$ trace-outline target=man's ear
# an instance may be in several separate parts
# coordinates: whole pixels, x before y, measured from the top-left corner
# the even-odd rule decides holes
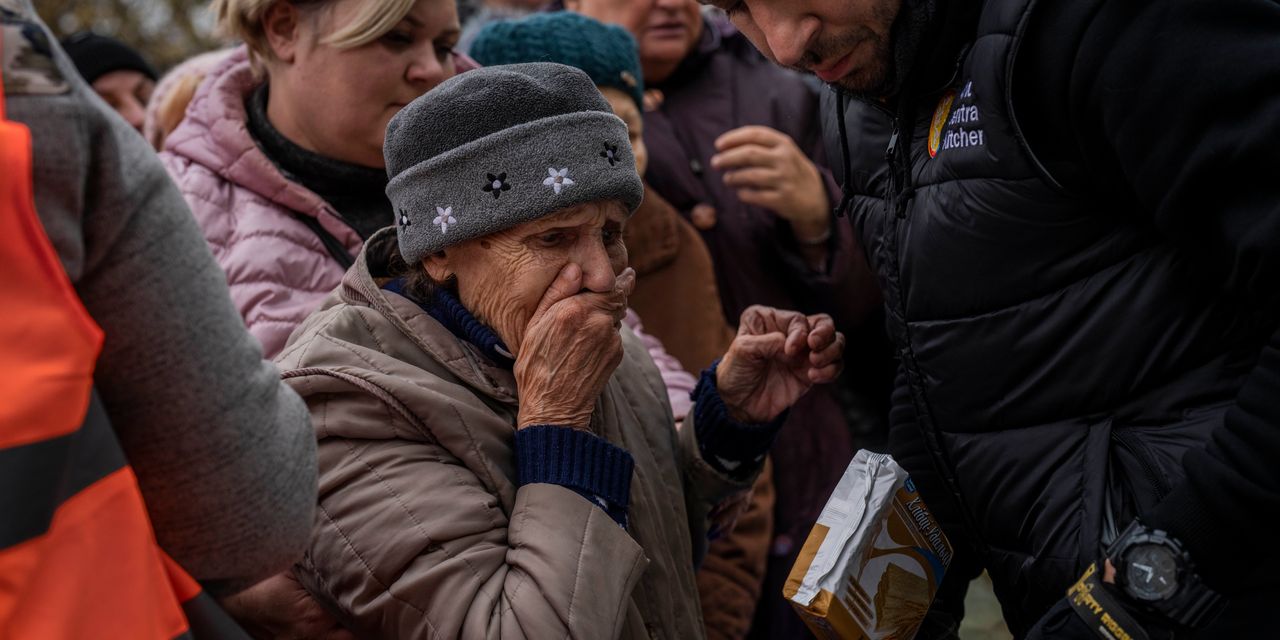
[[[573,12],[577,12],[580,7],[580,0],[564,0],[563,3],[565,10]]]
[[[428,274],[436,283],[446,283],[454,274],[449,265],[449,261],[446,251],[442,250],[423,258],[422,265]]]
[[[288,63],[292,63],[296,56],[301,34],[301,15],[299,9],[287,0],[279,0],[271,5],[263,15],[261,20],[266,42],[276,59]]]

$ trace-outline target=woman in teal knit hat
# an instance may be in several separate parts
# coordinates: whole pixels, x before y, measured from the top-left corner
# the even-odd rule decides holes
[[[646,185],[643,205],[627,226],[627,244],[640,280],[632,305],[645,320],[646,331],[662,340],[668,352],[676,357],[687,371],[696,375],[731,342],[733,334],[722,316],[712,312],[719,299],[709,255],[699,234],[668,203]],[[472,44],[471,56],[484,66],[550,61],[584,70],[626,125],[639,174],[644,175],[649,158],[643,139],[642,108],[644,97],[638,48],[634,38],[625,29],[570,12],[541,13],[520,20],[492,23],[481,30]]]
[[[699,232],[646,183],[643,204],[626,226],[625,239],[638,279],[629,303],[644,321],[644,331],[660,339],[667,352],[676,357],[694,375],[726,348],[734,335],[723,317],[711,257]],[[542,61],[577,67],[587,73],[628,127],[639,174],[646,172],[648,156],[643,139],[642,107],[644,92],[638,46],[632,35],[624,29],[574,12],[539,13],[519,20],[491,23],[478,32],[469,52],[483,66]],[[745,510],[730,531],[712,544],[696,578],[708,639],[729,640],[746,637],[762,589],[768,544],[773,534],[773,491],[771,467],[767,466],[754,486]]]
[[[577,13],[560,11],[536,14],[517,20],[491,23],[483,28],[472,42],[469,55],[483,66],[490,66],[531,62],[554,62],[578,68],[586,73],[609,101],[616,114],[627,123],[638,170],[643,176],[648,159],[643,144],[641,111],[643,103],[642,75],[636,42],[629,32],[615,25],[608,25]]]
[[[619,26],[606,24],[577,13],[559,11],[532,15],[523,19],[490,23],[477,35],[470,48],[470,56],[485,66],[538,61],[555,62],[582,69],[601,88],[612,87],[630,95],[638,106],[642,103],[643,89],[641,82],[642,75],[636,42],[629,32]]]

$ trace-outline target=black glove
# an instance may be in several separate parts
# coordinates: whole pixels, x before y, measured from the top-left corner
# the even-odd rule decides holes
[[[1174,637],[1172,629],[1154,617],[1141,611],[1128,601],[1124,593],[1116,585],[1103,583],[1094,564],[1068,592],[1067,596],[1054,605],[1037,623],[1026,636],[1026,640],[1098,640],[1108,636],[1094,629],[1111,623],[1118,624],[1134,640],[1170,640]],[[1112,633],[1110,637],[1122,637],[1117,633]]]

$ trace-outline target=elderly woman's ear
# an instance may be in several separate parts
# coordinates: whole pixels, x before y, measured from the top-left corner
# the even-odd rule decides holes
[[[437,283],[444,283],[454,276],[454,272],[450,267],[448,257],[445,250],[442,250],[429,255],[423,259],[421,264],[428,275]]]

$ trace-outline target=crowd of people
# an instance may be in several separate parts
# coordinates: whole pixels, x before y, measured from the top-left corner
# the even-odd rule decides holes
[[[889,451],[910,473],[957,551],[917,637],[957,638],[969,582],[986,570],[1015,637],[1094,638],[1101,615],[1130,637],[1256,637],[1277,587],[1277,554],[1257,530],[1280,509],[1280,258],[1280,145],[1280,8],[1269,0],[1051,3],[1028,0],[553,0],[212,0],[208,10],[227,44],[160,73],[123,42],[89,31],[56,41],[27,0],[1,0],[4,100],[0,105],[0,250],[14,271],[0,281],[13,310],[0,325],[10,379],[0,389],[0,478],[20,489],[0,499],[8,523],[0,525],[0,637],[106,637],[93,616],[128,618],[118,637],[391,638],[796,638],[810,635],[781,590],[829,496],[858,449]],[[1077,582],[1099,598],[1096,612],[1066,595]],[[127,527],[100,514],[130,513]]]

